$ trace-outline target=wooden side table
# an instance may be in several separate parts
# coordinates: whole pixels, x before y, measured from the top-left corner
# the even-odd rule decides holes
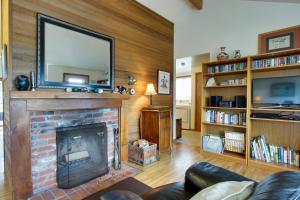
[[[146,107],[142,109],[141,114],[141,139],[144,139],[150,141],[148,142],[156,143],[158,148],[159,153],[167,151],[171,151],[172,145],[171,140],[172,142],[172,134],[171,130],[172,130],[171,126],[172,122],[171,116],[171,112],[169,107],[162,107],[156,106],[154,107]]]

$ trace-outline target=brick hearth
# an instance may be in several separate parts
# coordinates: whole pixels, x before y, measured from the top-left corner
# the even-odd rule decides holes
[[[118,128],[118,109],[114,108],[103,108],[99,109],[83,110],[61,111],[33,112],[31,112],[30,118],[31,130],[32,170],[33,193],[35,194],[50,188],[55,188],[57,184],[56,179],[56,127],[64,127],[97,123],[102,122],[106,122],[108,131],[108,157],[109,167],[112,167],[112,163],[114,156],[113,152],[114,148],[113,132],[113,128]]]

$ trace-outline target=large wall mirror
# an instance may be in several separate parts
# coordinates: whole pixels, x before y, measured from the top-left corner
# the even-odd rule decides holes
[[[40,14],[37,15],[38,23],[37,31],[38,39],[37,66],[38,74],[38,87],[45,88],[56,88],[77,87],[98,88],[110,90],[114,89],[114,38],[88,30],[78,26],[47,16]]]

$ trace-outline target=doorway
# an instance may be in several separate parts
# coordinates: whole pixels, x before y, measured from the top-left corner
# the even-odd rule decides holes
[[[195,146],[200,146],[201,142],[201,136],[200,132],[201,128],[201,101],[202,79],[202,63],[209,61],[210,55],[209,53],[193,56],[181,58],[176,60],[176,135],[177,141],[187,144]]]

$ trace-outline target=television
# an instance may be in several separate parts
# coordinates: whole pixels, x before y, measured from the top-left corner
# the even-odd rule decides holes
[[[253,79],[252,84],[252,103],[258,105],[256,104],[264,105],[281,106],[300,105],[300,76],[290,76],[288,77],[261,78]]]

